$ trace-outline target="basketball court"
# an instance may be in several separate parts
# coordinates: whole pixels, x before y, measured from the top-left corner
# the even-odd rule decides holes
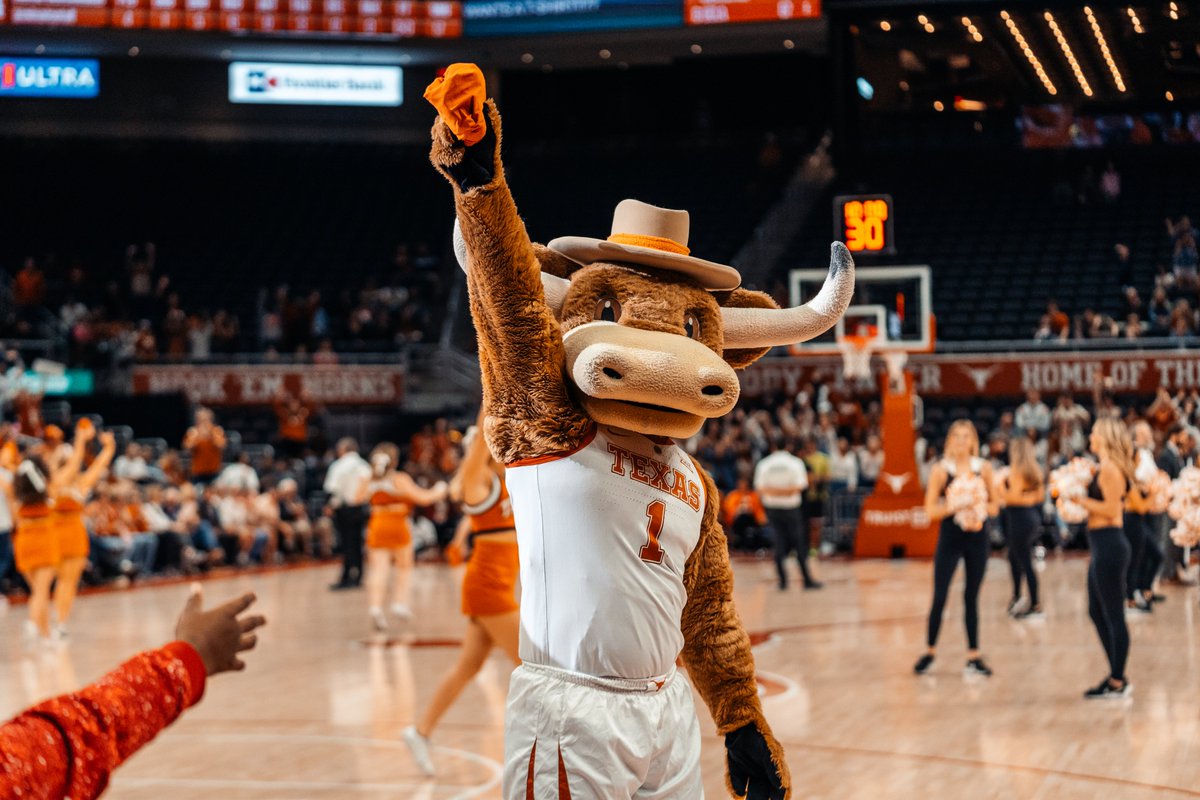
[[[1016,623],[1003,613],[1010,586],[1006,561],[992,558],[981,598],[981,643],[997,673],[990,681],[964,677],[959,579],[951,596],[939,658],[931,676],[913,677],[910,664],[922,648],[931,581],[928,561],[826,561],[819,566],[825,590],[778,592],[770,560],[736,563],[736,602],[753,637],[766,713],[788,753],[798,797],[1159,798],[1200,796],[1200,662],[1196,638],[1197,590],[1174,590],[1152,617],[1131,618],[1133,701],[1086,703],[1079,698],[1104,663],[1086,609],[1084,558],[1051,556],[1042,570],[1047,620]],[[459,570],[423,565],[415,574],[416,621],[409,628],[395,627],[391,638],[372,637],[359,594],[327,592],[334,568],[318,567],[208,581],[204,588],[211,601],[252,589],[270,622],[244,673],[210,682],[205,700],[116,773],[108,798],[229,798],[499,798],[504,702],[510,664],[496,653],[434,734],[438,779],[423,780],[398,737],[455,659],[463,621],[457,610]],[[20,609],[0,617],[0,715],[10,715],[36,700],[83,686],[135,652],[166,640],[187,591],[181,584],[87,596],[80,601],[78,635],[60,652],[27,654],[20,648]],[[708,797],[723,797],[724,748],[697,697],[704,733],[703,770]]]

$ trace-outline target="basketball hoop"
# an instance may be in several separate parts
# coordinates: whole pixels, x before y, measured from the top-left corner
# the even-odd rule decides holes
[[[843,377],[848,380],[864,380],[871,378],[871,370],[870,365],[875,337],[871,335],[846,334],[837,342],[843,358]]]

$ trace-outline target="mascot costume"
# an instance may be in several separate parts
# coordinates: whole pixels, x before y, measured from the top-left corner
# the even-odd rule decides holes
[[[707,420],[730,412],[740,393],[735,370],[749,365],[773,347],[809,339],[832,327],[853,296],[853,263],[844,245],[834,243],[828,280],[819,294],[804,307],[780,310],[767,295],[741,289],[738,271],[688,254],[688,214],[627,200],[618,205],[608,240],[562,237],[544,246],[531,243],[506,182],[500,156],[501,119],[476,66],[457,63],[425,91],[440,115],[432,131],[431,162],[453,185],[457,216],[456,248],[467,275],[471,311],[478,334],[487,441],[506,471],[518,532],[522,589],[520,654],[523,662],[511,679],[506,717],[503,795],[507,800],[570,798],[577,800],[697,800],[702,797],[700,733],[690,685],[675,669],[680,656],[727,745],[728,788],[736,797],[782,800],[792,793],[784,754],[762,712],[749,640],[732,602],[732,577],[714,482],[673,439],[693,436]]]

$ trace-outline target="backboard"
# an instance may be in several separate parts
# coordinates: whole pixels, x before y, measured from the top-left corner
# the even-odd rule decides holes
[[[848,335],[862,335],[876,328],[872,349],[875,353],[892,352],[916,353],[932,351],[936,340],[935,323],[932,312],[931,275],[929,266],[857,267],[855,293],[849,309],[836,326],[817,338],[792,346],[793,353],[813,355],[839,355],[842,351],[838,343]],[[791,270],[789,277],[790,303],[794,306],[807,302],[819,291],[827,276],[826,269]]]

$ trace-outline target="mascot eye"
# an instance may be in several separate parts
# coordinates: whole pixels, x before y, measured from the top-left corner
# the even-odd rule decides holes
[[[620,319],[621,313],[621,307],[619,302],[614,298],[610,297],[606,297],[597,302],[595,313],[595,320],[611,322],[616,322]]]
[[[698,339],[700,335],[700,324],[696,315],[692,313],[688,313],[684,319],[684,327],[687,337],[693,339]]]

